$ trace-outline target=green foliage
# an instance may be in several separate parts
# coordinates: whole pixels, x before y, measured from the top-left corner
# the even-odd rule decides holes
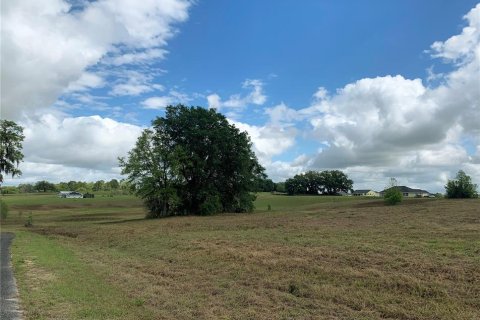
[[[257,186],[255,191],[260,192],[270,192],[275,191],[276,187],[275,183],[270,179],[262,177],[260,177],[257,182]]]
[[[21,151],[24,138],[23,132],[23,128],[12,121],[0,119],[0,183],[3,183],[3,174],[11,174],[13,176],[21,175],[21,172],[18,168],[19,163],[23,160],[23,154]]]
[[[35,184],[34,189],[39,192],[52,192],[57,191],[56,188],[56,186],[52,183],[47,182],[49,181],[40,181],[36,183]]]
[[[30,212],[28,217],[24,225],[26,227],[32,227],[33,225],[33,217],[32,212]]]
[[[173,155],[163,143],[155,138],[155,132],[146,128],[138,139],[135,146],[129,153],[127,161],[123,158],[119,159],[122,169],[122,173],[128,175],[128,180],[134,188],[136,195],[144,200],[145,205],[149,211],[146,218],[155,218],[172,215],[174,212],[179,215],[178,208],[178,198],[175,186],[177,177],[175,172],[176,168]]]
[[[229,123],[224,116],[212,109],[208,110],[200,107],[192,108],[179,105],[167,107],[165,117],[158,117],[152,123],[154,129],[146,129],[138,139],[135,147],[129,153],[127,159],[119,158],[122,173],[128,175],[127,181],[132,185],[136,194],[144,200],[149,212],[148,217],[157,217],[182,214],[192,214],[205,215],[221,212],[245,212],[252,211],[255,198],[250,192],[255,191],[259,180],[264,178],[263,171],[251,149],[251,143],[248,135]]]
[[[467,175],[464,171],[460,170],[457,174],[455,180],[449,180],[445,186],[446,192],[446,198],[478,198],[477,185],[472,183],[471,177]]]
[[[218,193],[213,193],[213,195],[206,197],[205,201],[204,201],[200,204],[200,208],[198,214],[201,215],[211,215],[222,211],[222,206],[221,199]]]
[[[0,215],[2,220],[5,220],[7,218],[9,209],[8,208],[7,203],[2,200],[0,200]]]
[[[385,203],[389,205],[395,205],[399,203],[403,200],[403,196],[402,193],[398,187],[394,186],[389,188],[385,191],[384,198]]]
[[[5,186],[0,189],[2,195],[3,194],[17,194],[18,192],[18,188],[14,186],[6,186],[5,188]]]
[[[286,191],[285,182],[278,182],[280,183],[275,183],[275,191],[281,193],[286,193]]]
[[[118,181],[119,180],[113,179],[107,183],[110,190],[115,190],[119,189],[120,185]]]
[[[332,195],[336,195],[342,191],[347,192],[352,189],[353,181],[349,179],[347,175],[338,170],[333,170],[329,171],[318,172],[314,171],[309,171],[303,174],[296,175],[292,178],[286,180],[285,185],[286,190],[289,195],[302,194],[308,194],[315,195],[319,194]]]
[[[19,184],[17,188],[20,194],[21,193],[31,193],[35,191],[35,189],[34,185],[30,184]]]
[[[96,181],[93,186],[92,190],[95,191],[100,191],[104,190],[105,182],[106,181],[100,180],[98,181]]]

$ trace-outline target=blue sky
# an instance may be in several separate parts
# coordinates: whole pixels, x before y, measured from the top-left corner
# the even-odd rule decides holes
[[[476,1],[302,1],[302,6],[296,1],[199,1],[190,8],[189,20],[176,26],[178,34],[171,39],[165,49],[169,52],[164,60],[152,61],[151,68],[160,72],[153,81],[166,87],[190,94],[195,93],[206,96],[210,91],[225,96],[238,93],[245,79],[260,79],[264,82],[268,97],[267,107],[283,102],[294,108],[306,107],[311,101],[313,92],[320,86],[333,91],[361,78],[400,74],[407,78],[426,78],[428,68],[433,66],[435,71],[441,72],[450,67],[437,60],[432,60],[429,54],[425,52],[435,40],[448,38],[462,29],[463,24],[460,18],[475,5]],[[155,92],[135,97],[121,96],[110,103],[130,107],[132,112],[138,112],[138,104],[146,97],[155,96]],[[138,116],[141,123],[148,123],[159,111],[143,111]],[[206,106],[206,100],[201,97],[192,99],[189,104]],[[97,95],[108,96],[109,87],[94,91]],[[72,113],[78,115],[89,114],[88,109]]]
[[[3,31],[2,65],[10,56],[12,63],[3,69],[2,116],[12,118],[26,127],[24,176],[8,183],[28,182],[43,179],[58,181],[81,176],[88,180],[120,176],[115,160],[131,147],[139,133],[155,116],[162,115],[164,105],[178,103],[214,107],[251,136],[257,156],[276,182],[306,170],[342,169],[353,177],[357,187],[381,189],[393,174],[401,184],[441,191],[442,185],[461,168],[479,179],[480,152],[479,127],[474,120],[479,119],[477,84],[480,10],[476,1],[266,1],[159,1],[108,0],[92,2],[75,1],[75,11],[69,1],[49,0],[42,6],[22,0],[5,6],[1,16],[7,27]],[[64,151],[71,149],[72,139],[80,144],[66,156]],[[38,141],[41,135],[50,136],[46,141]]]

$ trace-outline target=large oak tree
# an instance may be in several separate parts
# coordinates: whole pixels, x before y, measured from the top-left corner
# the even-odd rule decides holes
[[[179,105],[167,107],[165,116],[156,118],[152,123],[152,128],[144,130],[133,149],[129,153],[127,159],[121,157],[120,162],[123,174],[128,174],[128,179],[139,197],[143,198],[149,211],[149,218],[179,214],[197,214],[202,215],[220,212],[247,212],[252,210],[255,197],[252,193],[256,188],[258,179],[263,176],[263,170],[251,148],[251,143],[247,133],[241,131],[227,121],[223,115],[212,109],[208,110],[200,107],[189,107]]]

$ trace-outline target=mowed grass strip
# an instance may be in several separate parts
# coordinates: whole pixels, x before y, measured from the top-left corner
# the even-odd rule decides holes
[[[136,318],[169,319],[253,319],[480,319],[480,230],[479,201],[410,200],[394,207],[385,207],[381,200],[334,197],[294,197],[260,194],[257,203],[257,214],[232,214],[207,217],[179,217],[156,220],[140,220],[143,210],[139,205],[116,209],[85,207],[83,213],[78,208],[54,213],[36,211],[31,236],[53,242],[68,251],[85,269],[84,273],[103,280],[126,303],[104,314],[127,318],[134,309]],[[36,300],[50,299],[52,292],[39,292]],[[45,270],[55,275],[61,271],[44,265]],[[27,243],[19,243],[14,251],[17,255]],[[70,318],[89,317],[73,311]],[[21,289],[21,296],[31,296],[30,292]],[[54,306],[39,302],[48,311]],[[8,227],[15,230],[15,217]],[[25,273],[18,276],[25,280]]]
[[[67,248],[52,237],[47,237],[28,232],[17,231],[13,246],[13,264],[21,298],[21,303],[27,319],[151,319],[152,315],[135,300],[116,288],[77,256],[71,249]]]

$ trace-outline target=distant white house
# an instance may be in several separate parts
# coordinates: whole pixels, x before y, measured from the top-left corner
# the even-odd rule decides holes
[[[375,197],[379,197],[380,195],[380,193],[373,190],[367,189],[361,189],[359,190],[354,190],[353,192],[353,196],[362,196]]]
[[[431,197],[432,195],[431,193],[425,190],[419,189],[415,189],[404,186],[400,186],[396,187],[398,188],[404,197],[415,198],[420,198]],[[386,190],[380,192],[380,196],[382,196],[383,197]]]
[[[81,193],[74,191],[61,191],[58,193],[58,197],[63,198],[83,198],[83,195]]]

